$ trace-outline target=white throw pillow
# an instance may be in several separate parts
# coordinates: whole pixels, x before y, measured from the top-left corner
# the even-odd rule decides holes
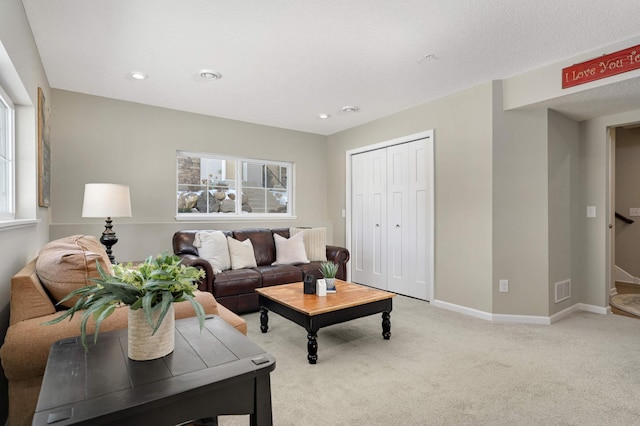
[[[326,228],[290,228],[290,234],[292,237],[302,232],[303,236],[305,249],[307,257],[311,262],[318,261],[327,261],[326,252]]]
[[[231,262],[231,266],[232,270],[256,267],[257,265],[253,247],[249,238],[241,242],[231,237],[227,237],[229,251]]]
[[[194,244],[198,249],[199,256],[207,260],[212,266],[215,275],[223,271],[231,268],[231,263],[227,239],[222,231],[214,231],[212,232],[198,232],[194,240]]]
[[[287,239],[278,234],[274,234],[274,237],[276,249],[276,261],[271,264],[273,265],[281,265],[302,264],[311,263],[307,257],[302,232]]]

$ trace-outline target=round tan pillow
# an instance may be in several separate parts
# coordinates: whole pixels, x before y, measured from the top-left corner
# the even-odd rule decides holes
[[[98,278],[99,274],[97,270],[96,259],[107,274],[111,274],[111,264],[105,249],[97,239],[92,236],[75,235],[50,242],[40,250],[36,263],[36,272],[42,284],[49,293],[55,304],[72,291],[81,287],[96,284],[89,278]],[[71,307],[77,299],[64,301],[62,306]]]

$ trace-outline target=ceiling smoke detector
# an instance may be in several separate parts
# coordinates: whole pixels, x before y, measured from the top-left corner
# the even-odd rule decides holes
[[[425,62],[433,61],[437,59],[436,55],[434,53],[430,53],[422,56],[418,61],[419,64]]]
[[[199,73],[200,77],[206,80],[217,80],[222,78],[222,75],[218,72],[217,72],[210,70],[201,70]]]
[[[347,113],[357,112],[358,111],[358,107],[354,106],[345,106],[341,108],[341,111]]]

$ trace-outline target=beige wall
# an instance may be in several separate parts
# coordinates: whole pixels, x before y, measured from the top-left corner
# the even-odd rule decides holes
[[[495,82],[494,97],[493,194],[493,276],[491,292],[493,299],[493,314],[548,315],[547,288],[549,274],[548,247],[548,193],[547,164],[548,158],[547,125],[548,113],[544,110],[503,112],[501,84]],[[499,282],[502,278],[509,281],[509,292],[499,292]]]
[[[615,211],[636,221],[634,224],[627,224],[619,220],[615,220],[615,263],[634,277],[640,277],[640,217],[630,217],[629,208],[640,208],[640,128],[626,129],[617,127],[615,142],[616,155],[615,172]]]
[[[36,256],[41,245],[48,241],[49,231],[48,209],[37,207],[37,117],[36,113],[37,97],[37,88],[41,86],[48,96],[49,87],[35,43],[20,0],[3,0],[0,4],[0,82],[16,105],[16,139],[17,217],[21,219],[29,219],[40,221],[21,228],[0,229],[0,251],[2,258],[0,265],[0,345],[4,340],[9,319],[10,278],[30,260]],[[0,374],[0,423],[7,417],[8,404],[7,397],[7,384],[3,374]]]
[[[328,137],[328,157],[336,160],[329,163],[328,184],[329,191],[328,208],[329,220],[342,226],[335,226],[334,237],[337,242],[342,244],[346,241],[344,221],[341,217],[341,210],[345,208],[346,163],[345,154],[347,150],[386,141],[434,128],[435,167],[435,299],[484,311],[491,311],[492,259],[492,83],[487,83],[435,101]]]
[[[550,316],[581,301],[583,265],[590,262],[578,235],[585,223],[582,214],[584,210],[581,183],[580,124],[557,113],[543,109],[504,111],[502,105],[502,82],[492,82],[328,137],[329,158],[344,158],[347,150],[373,144],[430,129],[435,133],[435,300],[500,315]],[[334,161],[329,178],[329,216],[331,221],[345,223],[340,214],[345,205],[346,163]],[[554,283],[572,278],[573,291],[571,299],[555,304]],[[335,226],[334,238],[341,243],[346,242],[345,228]],[[509,293],[499,293],[499,279],[509,279]]]
[[[494,114],[494,212],[493,314],[550,316],[579,302],[580,285],[579,272],[576,267],[574,223],[584,209],[580,207],[579,172],[579,123],[555,112],[541,109],[507,111],[501,114],[499,107]],[[572,279],[573,291],[571,299],[555,304],[555,282]],[[498,284],[500,279],[509,279],[509,293],[499,293]],[[496,104],[501,98],[500,93],[496,92]]]
[[[579,125],[578,143],[574,143],[575,123],[564,121],[561,137],[552,127],[561,121],[550,114],[549,125],[549,145],[554,144],[560,138],[566,146],[550,153],[549,163],[550,174],[556,166],[558,175],[550,175],[550,188],[554,187],[562,193],[568,181],[571,199],[570,207],[572,291],[572,301],[559,304],[551,304],[549,313],[553,314],[570,304],[580,303],[601,308],[600,313],[608,307],[610,280],[610,265],[612,261],[609,257],[610,233],[608,225],[616,222],[609,218],[609,191],[610,183],[609,148],[607,137],[607,128],[640,121],[637,109],[626,112],[583,121]],[[640,69],[567,89],[561,89],[561,74],[562,68],[603,54],[632,46],[640,43],[640,37],[636,37],[524,73],[505,80],[503,94],[504,108],[508,110],[519,108],[529,112],[538,105],[545,105],[546,101],[584,92],[582,99],[592,102],[598,102],[589,92],[593,90],[606,90],[606,86],[636,79],[640,76]],[[564,234],[561,245],[556,245],[558,235],[552,235],[550,242],[550,259],[549,304],[553,298],[553,285],[566,271],[566,262],[555,259],[561,246],[565,252],[568,246],[566,238],[566,216],[557,214],[557,209],[566,213],[568,206],[550,192],[550,230]],[[597,218],[586,218],[586,206],[596,206]],[[633,103],[626,99],[621,99],[618,108],[634,108]],[[570,165],[562,163],[568,161]]]
[[[80,232],[98,236],[104,228],[104,220],[81,218],[84,184],[91,182],[110,182],[130,185],[133,217],[114,219],[114,225],[119,241],[113,250],[117,260],[136,260],[171,249],[171,237],[178,229],[235,229],[259,226],[272,227],[287,226],[332,226],[326,220],[326,181],[327,155],[324,136],[287,130],[172,110],[59,90],[52,90],[52,97],[55,114],[53,133],[55,148],[52,157],[53,185],[51,239]],[[177,222],[175,218],[176,150],[212,153],[263,159],[289,161],[295,163],[295,204],[297,221],[235,221]]]
[[[582,284],[582,268],[578,267],[580,259],[576,257],[577,239],[573,224],[580,223],[581,219],[585,213],[585,207],[582,207],[579,176],[579,158],[580,138],[579,123],[553,111],[548,112],[548,200],[549,204],[548,215],[549,226],[548,231],[548,259],[549,265],[548,296],[549,314],[552,315],[579,303]],[[564,301],[555,303],[555,283],[562,281],[571,279],[572,288],[571,297]]]

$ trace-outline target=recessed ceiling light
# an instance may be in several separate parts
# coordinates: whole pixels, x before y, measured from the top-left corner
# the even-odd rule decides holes
[[[342,112],[348,112],[346,113],[356,112],[358,111],[358,107],[354,106],[345,106],[341,108]]]
[[[137,80],[143,80],[148,78],[148,75],[142,72],[136,71],[132,71],[130,74],[132,78],[136,79]]]
[[[321,119],[327,119],[331,117],[330,114],[324,113],[317,114],[319,115],[317,116]]]
[[[222,75],[218,72],[217,72],[210,70],[201,70],[199,73],[200,77],[206,80],[217,80],[222,78]]]

